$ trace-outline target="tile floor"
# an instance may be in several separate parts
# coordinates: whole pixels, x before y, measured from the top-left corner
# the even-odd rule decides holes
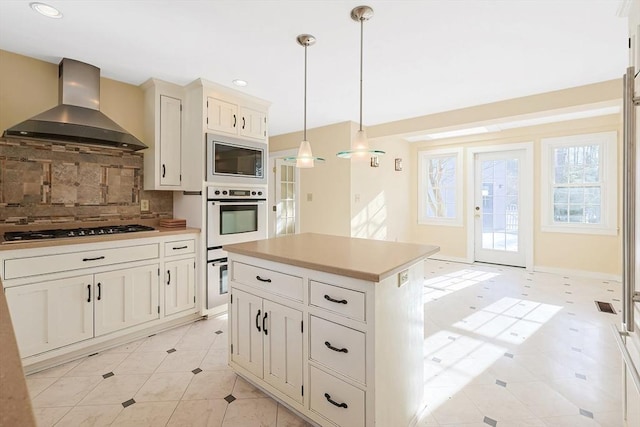
[[[425,396],[427,411],[419,426],[621,426],[621,364],[609,325],[619,321],[619,316],[596,311],[594,300],[611,302],[619,312],[620,283],[541,273],[529,273],[521,269],[483,265],[467,265],[429,260],[425,264]],[[220,317],[177,328],[86,358],[31,375],[27,379],[39,426],[234,426],[309,426],[305,422],[237,376],[227,366],[227,319]]]

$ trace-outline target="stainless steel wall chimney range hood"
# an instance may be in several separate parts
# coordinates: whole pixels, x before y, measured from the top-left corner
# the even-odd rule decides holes
[[[99,111],[100,95],[100,68],[75,60],[63,58],[59,65],[59,105],[35,116],[8,129],[4,133],[5,137],[27,138],[53,140],[71,143],[77,143],[115,147],[133,151],[147,148],[147,146],[109,118]]]

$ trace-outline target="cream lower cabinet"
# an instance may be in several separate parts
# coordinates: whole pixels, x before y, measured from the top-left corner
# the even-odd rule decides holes
[[[7,288],[5,291],[17,338],[21,356],[25,357],[44,352],[159,318],[158,307],[158,264],[144,266],[91,275],[86,275],[46,281]]]
[[[170,315],[194,308],[196,303],[195,294],[195,258],[189,258],[178,260],[165,262],[164,266],[165,272],[164,290],[165,300],[165,315]]]
[[[197,233],[190,232],[159,237],[147,237],[68,245],[0,250],[0,274],[24,367],[27,371],[45,368],[143,336],[148,332],[155,331],[198,318],[195,261],[197,257]]]
[[[159,318],[158,277],[159,267],[156,263],[152,265],[139,267],[97,274],[94,276],[95,290],[94,308],[95,336],[98,336]]]
[[[92,338],[94,334],[93,327],[93,275],[84,275],[57,280],[48,281],[7,288],[5,292],[20,351],[21,357],[25,357],[57,348],[70,344]]]
[[[235,289],[232,293],[231,302],[231,360],[297,402],[302,403],[303,397],[302,379],[303,375],[302,312],[246,292]]]
[[[406,269],[407,282],[398,287],[398,275],[390,276],[379,282],[370,282],[229,252],[231,303],[229,307],[230,321],[230,366],[235,371],[306,418],[323,427],[407,427],[416,425],[423,402],[423,309],[422,300],[423,264],[421,260]]]

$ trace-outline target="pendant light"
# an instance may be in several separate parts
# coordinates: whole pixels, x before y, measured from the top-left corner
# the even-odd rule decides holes
[[[351,10],[350,16],[353,20],[360,23],[360,80],[360,113],[359,130],[357,131],[353,141],[351,150],[338,152],[337,156],[341,158],[364,158],[370,156],[375,156],[384,155],[385,151],[370,149],[366,133],[363,129],[362,124],[362,116],[363,104],[362,100],[363,86],[363,32],[364,22],[370,19],[373,15],[373,9],[368,6],[359,6]]]
[[[307,139],[306,130],[307,90],[307,47],[314,45],[316,40],[314,36],[307,34],[302,34],[297,37],[297,42],[305,48],[304,73],[304,123],[303,140],[301,143],[296,157],[287,157],[283,160],[287,162],[295,162],[297,168],[312,168],[316,162],[324,162],[325,158],[314,157],[312,153],[310,144]]]

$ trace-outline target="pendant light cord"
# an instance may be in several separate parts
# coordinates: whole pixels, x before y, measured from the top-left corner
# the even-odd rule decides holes
[[[307,139],[306,133],[307,129],[307,50],[308,44],[305,44],[304,49],[305,54],[304,69],[304,123],[303,140],[306,141]]]
[[[362,131],[363,101],[363,37],[364,19],[360,18],[361,29],[360,52],[360,115],[359,130]]]

